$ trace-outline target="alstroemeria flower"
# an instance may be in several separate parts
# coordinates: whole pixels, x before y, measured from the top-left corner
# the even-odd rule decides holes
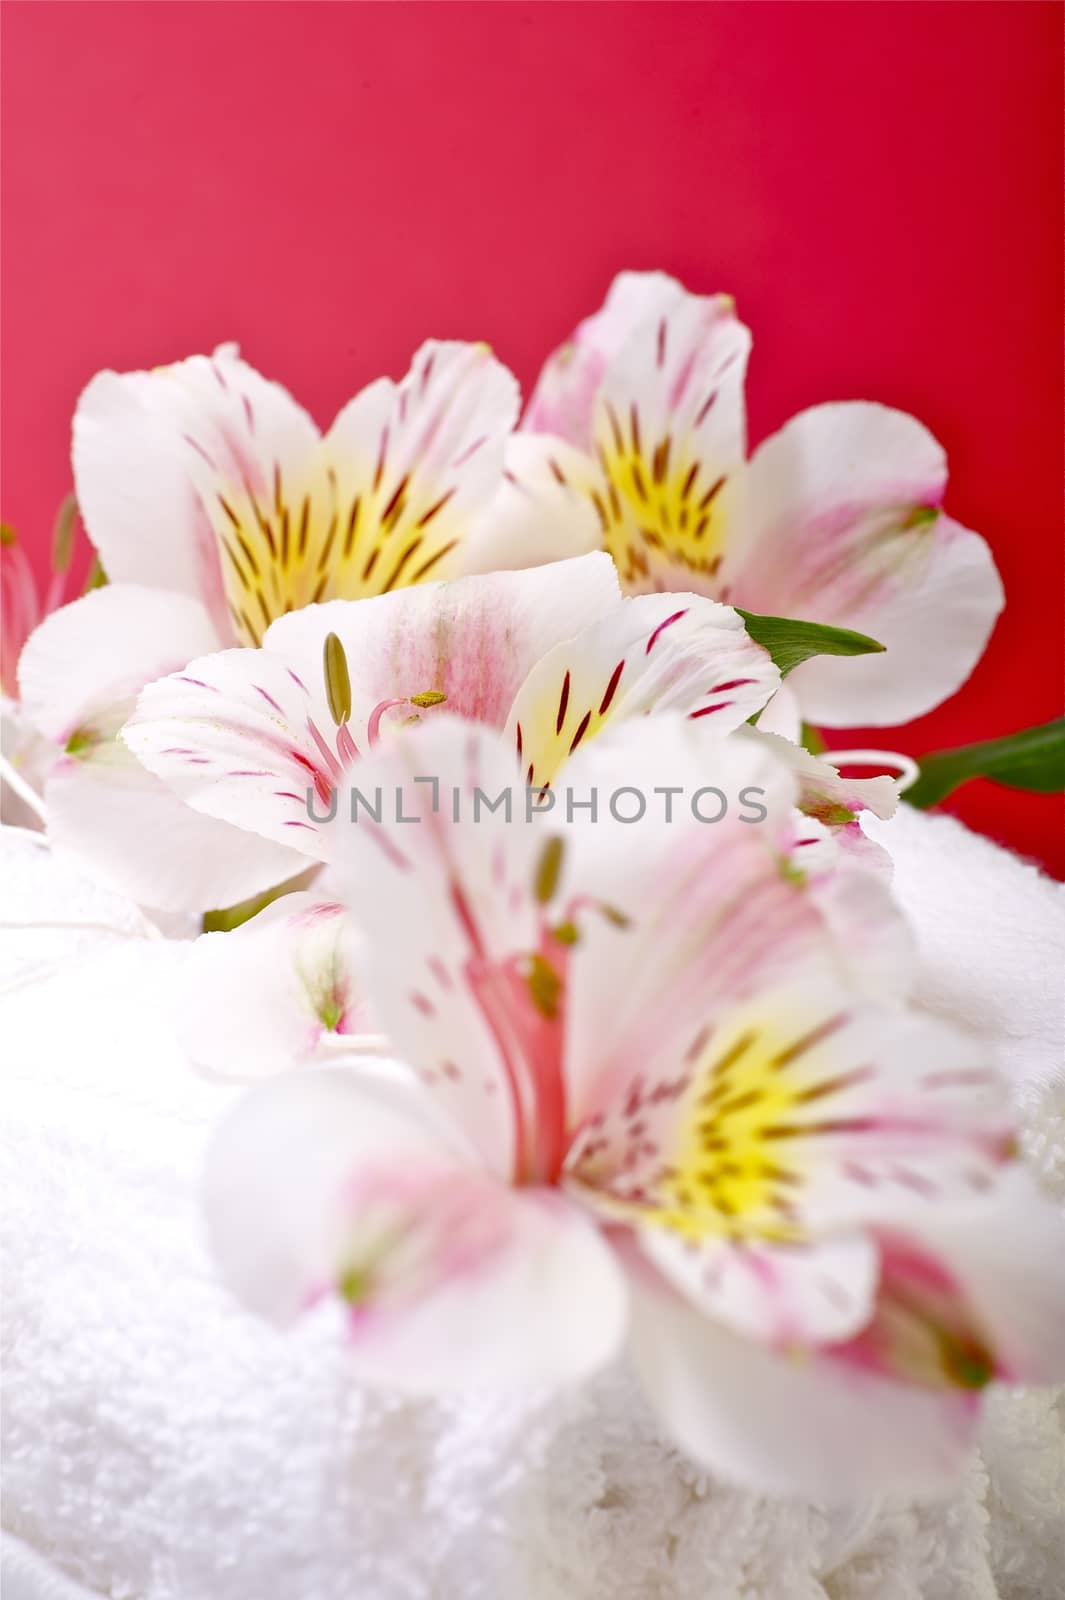
[[[885,644],[886,653],[853,659],[822,657],[803,663],[788,681],[808,720],[831,726],[898,723],[923,714],[959,688],[980,657],[1004,598],[988,545],[943,512],[947,464],[942,447],[917,420],[884,406],[862,402],[820,405],[800,413],[747,458],[743,379],[751,342],[730,298],[693,296],[662,273],[623,273],[616,280],[604,304],[546,364],[508,457],[508,485],[498,507],[499,524],[524,533],[550,509],[556,526],[569,525],[574,552],[602,546],[613,555],[628,593],[689,588],[749,610],[856,628]]]
[[[176,1019],[177,1034],[190,1059],[217,1076],[253,1079],[344,1052],[377,1058],[389,1043],[375,1028],[359,970],[359,939],[347,908],[320,895],[323,883],[313,893],[288,894],[229,933],[207,932],[196,941],[186,967]],[[747,727],[734,736],[761,745],[792,770],[798,780],[794,870],[805,875],[815,889],[823,918],[847,949],[855,978],[897,990],[908,969],[908,938],[901,922],[882,902],[875,915],[868,888],[855,883],[846,868],[856,864],[890,879],[890,858],[863,833],[859,820],[864,811],[885,820],[897,810],[896,784],[888,777],[848,781],[826,762],[780,738]],[[532,804],[545,803],[548,785],[533,793]]]
[[[345,406],[325,436],[282,386],[264,379],[229,346],[147,373],[100,372],[82,393],[74,419],[73,458],[78,497],[87,529],[111,582],[141,584],[200,599],[210,614],[220,644],[257,644],[274,618],[324,599],[366,597],[469,569],[471,543],[477,538],[484,569],[495,565],[478,527],[502,480],[504,443],[517,418],[517,383],[485,345],[429,341],[419,350],[401,383],[379,378]]]
[[[148,373],[99,373],[81,396],[74,421],[73,458],[79,505],[110,582],[105,600],[90,596],[51,620],[43,637],[32,636],[22,676],[31,721],[63,751],[45,795],[50,833],[85,866],[147,906],[194,911],[231,903],[279,883],[300,863],[198,819],[131,761],[114,737],[146,680],[183,668],[192,657],[236,643],[255,646],[273,617],[327,597],[378,594],[482,562],[492,566],[492,540],[480,525],[502,482],[503,444],[518,412],[516,382],[482,345],[427,343],[400,384],[381,378],[346,405],[325,437],[288,394],[240,360],[233,346]]]
[[[181,672],[147,687],[123,733],[144,764],[193,807],[327,861],[350,808],[346,784],[360,784],[356,763],[384,732],[445,709],[505,730],[516,769],[531,788],[549,785],[563,762],[611,723],[674,707],[723,734],[738,727],[765,704],[780,683],[777,669],[734,611],[700,596],[678,594],[622,599],[612,562],[600,553],[555,565],[431,584],[356,604],[340,601],[308,608],[273,623],[259,651],[231,651],[193,661]]]
[[[762,1487],[833,1496],[936,1482],[959,1466],[978,1414],[977,1395],[991,1378],[1049,1377],[1062,1372],[1062,1221],[1016,1171],[1009,1115],[980,1041],[855,987],[835,934],[794,861],[796,781],[763,743],[740,737],[714,742],[698,724],[667,714],[613,730],[575,755],[566,779],[601,802],[597,820],[476,810],[476,793],[498,796],[516,779],[510,739],[445,716],[365,758],[365,780],[401,798],[404,821],[364,819],[343,832],[353,908],[372,934],[365,952],[366,989],[409,1074],[388,1083],[343,1068],[284,1075],[256,1088],[220,1129],[207,1162],[206,1199],[214,1249],[229,1282],[253,1309],[285,1323],[324,1297],[347,1306],[353,1367],[361,1376],[410,1389],[576,1378],[609,1360],[627,1337],[653,1403],[682,1444],[710,1466]],[[660,794],[673,791],[673,821],[621,823],[607,802],[620,791]],[[766,817],[752,823],[735,804],[716,824],[697,821],[691,799],[710,782],[731,799],[757,791]],[[874,918],[883,914],[876,878],[854,875],[871,893]]]
[[[193,1062],[223,1077],[258,1078],[343,1052],[378,1058],[387,1047],[387,1039],[376,1032],[359,970],[359,940],[349,911],[334,900],[319,898],[320,884],[314,893],[288,894],[229,933],[205,933],[196,941],[185,970],[176,1022],[178,1037]],[[822,917],[847,951],[855,979],[892,992],[906,986],[910,944],[904,926],[884,900],[874,907],[871,888],[856,883],[846,869],[855,864],[890,878],[890,857],[863,833],[858,819],[864,811],[884,820],[894,814],[898,799],[892,779],[844,780],[830,765],[781,739],[746,728],[734,736],[765,747],[798,777],[796,830],[792,870],[805,876],[817,897]],[[530,792],[532,806],[546,804],[547,787]]]

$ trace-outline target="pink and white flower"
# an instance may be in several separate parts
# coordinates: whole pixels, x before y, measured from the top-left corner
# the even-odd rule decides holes
[[[561,564],[425,585],[354,604],[343,600],[310,607],[272,623],[258,651],[233,650],[199,659],[145,690],[122,735],[142,762],[190,806],[325,862],[331,858],[348,803],[336,795],[343,782],[359,782],[356,763],[379,739],[445,710],[504,730],[515,770],[531,788],[547,787],[572,754],[610,725],[674,707],[722,734],[740,726],[771,699],[780,675],[765,650],[751,640],[736,612],[702,596],[680,594],[623,599],[610,558],[600,552]]]
[[[907,1007],[908,957],[904,940],[858,984],[840,930],[796,860],[796,779],[763,740],[709,738],[704,727],[673,714],[618,727],[573,755],[566,780],[587,793],[629,788],[758,790],[767,816],[752,826],[735,810],[710,826],[679,802],[670,824],[485,811],[475,821],[471,798],[514,785],[510,739],[445,715],[363,758],[365,782],[401,796],[406,823],[365,819],[345,829],[339,859],[350,876],[350,904],[372,932],[363,956],[367,991],[406,1071],[388,1080],[339,1067],[283,1075],[255,1089],[218,1132],[206,1169],[206,1202],[214,1249],[228,1281],[254,1310],[285,1323],[325,1298],[346,1308],[354,1370],[371,1379],[419,1390],[502,1382],[570,1382],[605,1363],[627,1342],[654,1405],[682,1445],[707,1465],[760,1487],[830,1497],[936,1483],[959,1468],[988,1382],[1061,1375],[1062,1222],[1018,1171],[1008,1109],[982,1043]],[[849,875],[874,924],[886,914],[876,878]]]
[[[961,686],[980,657],[1003,601],[1002,588],[987,544],[943,511],[948,469],[943,449],[916,419],[879,404],[852,402],[816,406],[796,416],[747,458],[743,379],[752,340],[728,296],[696,297],[661,273],[623,273],[616,279],[602,309],[584,321],[544,368],[508,457],[508,482],[497,513],[523,546],[548,507],[557,527],[568,526],[574,552],[602,546],[613,555],[628,593],[689,588],[752,611],[854,628],[878,638],[887,651],[858,659],[817,658],[804,663],[789,682],[808,720],[831,726],[899,723],[929,710]]]
[[[30,726],[51,745],[44,805],[53,842],[120,891],[153,908],[194,911],[232,903],[276,885],[302,867],[298,856],[200,818],[134,762],[115,737],[146,681],[181,669],[194,657],[235,644],[256,645],[272,618],[323,598],[377,594],[463,568],[476,533],[481,557],[490,562],[490,540],[477,530],[501,483],[504,439],[517,417],[517,385],[483,345],[428,343],[400,384],[381,378],[348,403],[324,438],[292,397],[241,361],[233,345],[148,373],[100,373],[86,388],[74,416],[74,467],[80,509],[110,586],[60,610],[31,636],[20,667],[24,710]],[[22,574],[11,567],[13,592]]]
[[[97,374],[79,400],[74,422],[73,457],[78,497],[89,533],[112,583],[137,583],[199,600],[208,610],[219,644],[257,644],[275,617],[325,599],[365,597],[467,569],[468,545],[502,481],[504,441],[517,419],[517,383],[484,344],[430,341],[421,347],[400,384],[381,377],[346,404],[325,436],[290,395],[242,360],[233,344],[150,372]]]

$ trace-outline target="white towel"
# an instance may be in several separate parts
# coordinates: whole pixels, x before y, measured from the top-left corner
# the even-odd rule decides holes
[[[545,1600],[1059,1600],[1065,1593],[1065,1408],[1049,1393],[1001,1392],[990,1405],[983,1452],[951,1500],[870,1504],[828,1514],[803,1503],[764,1502],[709,1478],[664,1442],[623,1365],[575,1392],[432,1404],[361,1390],[350,1379],[337,1323],[328,1307],[285,1336],[250,1318],[218,1288],[203,1247],[194,1187],[207,1129],[235,1093],[192,1075],[169,1034],[173,981],[187,947],[149,937],[136,914],[57,870],[34,842],[16,837],[6,921],[39,921],[59,904],[78,929],[59,936],[24,930],[2,948],[0,1019],[7,1051],[1,1144],[6,1165],[4,1374],[4,1600]],[[1028,1147],[1048,1180],[1065,1197],[1065,1097],[1058,952],[1065,944],[1062,890],[952,821],[905,812],[875,831],[896,858],[898,891],[917,925],[925,958],[924,1001],[986,1031],[1004,1047],[1029,1127]],[[61,971],[41,977],[59,952]]]

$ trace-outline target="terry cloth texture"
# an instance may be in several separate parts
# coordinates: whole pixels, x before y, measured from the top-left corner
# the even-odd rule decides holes
[[[1065,1595],[1065,1395],[1003,1390],[991,1400],[981,1452],[951,1499],[921,1502],[902,1498],[834,1510],[758,1499],[707,1476],[664,1441],[623,1363],[577,1391],[426,1403],[357,1388],[347,1371],[339,1325],[327,1307],[284,1336],[248,1316],[217,1286],[203,1243],[195,1189],[206,1134],[236,1092],[193,1075],[171,1037],[173,984],[188,947],[150,936],[137,913],[55,868],[39,844],[16,834],[4,849],[8,889],[0,1007],[6,1079],[0,1142],[6,1171],[4,1232],[4,1600],[597,1600],[1058,1600]],[[1032,1159],[1065,1201],[1065,1076],[1061,1073],[1063,891],[953,821],[906,812],[874,831],[895,857],[897,888],[921,938],[923,1001],[994,1038],[1016,1083]],[[58,934],[29,926],[59,916],[76,926]]]

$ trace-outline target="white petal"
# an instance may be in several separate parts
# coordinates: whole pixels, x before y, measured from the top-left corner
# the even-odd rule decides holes
[[[153,679],[182,669],[191,658],[217,647],[217,635],[202,604],[184,595],[132,584],[116,584],[97,589],[54,612],[29,637],[18,667],[23,710],[42,732],[62,746],[75,734],[90,735],[98,718],[114,732],[141,688]]]
[[[192,660],[184,671],[148,684],[122,731],[123,741],[142,763],[190,808],[322,862],[331,858],[332,819],[338,812],[337,784],[346,763],[337,744],[338,730],[328,707],[319,657],[317,675],[305,678],[291,670],[281,657],[265,649],[235,649]]]
[[[755,611],[856,628],[887,646],[884,654],[859,658],[818,658],[797,668],[789,680],[809,720],[827,725],[899,723],[926,711],[960,687],[981,653],[1002,603],[1002,588],[985,543],[940,513],[946,482],[946,460],[940,445],[915,419],[883,406],[857,402],[816,407],[797,415],[760,447],[723,496],[722,515],[736,531],[722,574],[731,602]]]
[[[294,613],[274,624],[261,651],[229,651],[192,662],[186,671],[148,687],[125,731],[126,741],[144,763],[193,806],[322,860],[330,859],[335,831],[327,821],[331,800],[342,824],[351,811],[347,787],[336,793],[342,773],[362,788],[351,747],[364,756],[375,737],[377,706],[432,691],[446,696],[447,708],[502,726],[517,687],[539,655],[618,603],[617,581],[608,556],[595,554],[555,568],[562,580],[562,598],[556,597],[558,579],[546,570],[469,577],[452,583],[427,585],[360,602],[333,602]],[[330,632],[342,640],[351,678],[351,711],[345,748],[330,711],[323,678],[323,650]],[[410,706],[393,708],[380,726],[397,727],[418,713]]]
[[[371,1380],[418,1392],[570,1384],[602,1368],[618,1354],[628,1323],[627,1287],[606,1243],[578,1210],[552,1189],[504,1190],[486,1180],[446,1180],[438,1192],[442,1211],[435,1239],[445,1259],[446,1281],[416,1314],[407,1311],[356,1326],[353,1348],[354,1369]],[[475,1256],[488,1245],[490,1256],[479,1266]],[[468,1264],[462,1259],[467,1250],[474,1259]]]
[[[786,680],[760,716],[758,722],[759,729],[764,733],[777,735],[798,745],[802,734],[802,720],[799,702]]]
[[[544,569],[475,575],[444,583],[429,583],[356,604],[335,602],[290,614],[273,625],[265,643],[299,673],[320,678],[325,636],[333,630],[345,648],[352,681],[352,732],[362,748],[361,730],[375,706],[383,700],[431,691],[445,693],[448,712],[502,728],[523,680],[542,656],[598,618],[608,616],[619,607],[619,590],[613,566],[606,554],[595,553]]]
[[[641,1247],[666,1278],[704,1314],[736,1332],[778,1349],[845,1339],[858,1331],[870,1317],[877,1279],[877,1251],[872,1241],[855,1233],[791,1246],[755,1240],[738,1246],[723,1238],[709,1239],[692,1248],[677,1233],[649,1226],[638,1233]]]
[[[744,736],[769,740],[774,754],[796,774],[799,780],[799,806],[805,813],[835,829],[855,822],[860,813],[867,811],[882,819],[893,817],[898,804],[897,782],[886,776],[858,779],[845,778],[831,762],[831,751],[824,757],[815,756],[794,741],[764,730],[761,717],[757,727]]]
[[[308,892],[288,894],[233,931],[205,934],[195,943],[185,969],[176,1032],[190,1060],[223,1076],[257,1078],[309,1060],[325,1036],[348,1036],[369,1027],[369,1013],[360,989],[356,934],[345,908]]]
[[[736,319],[734,303],[727,297],[686,297],[671,312],[638,325],[606,370],[595,410],[595,450],[603,475],[598,506],[605,522],[604,543],[618,565],[624,588],[631,592],[691,590],[719,596],[718,574],[731,537],[729,522],[719,513],[727,483],[744,461],[746,434],[743,384],[750,343],[749,331]]]
[[[5,824],[36,830],[42,826],[42,807],[41,796],[46,775],[56,758],[56,746],[41,734],[26,715],[21,702],[0,695],[0,751],[10,767],[12,776],[6,767],[0,775],[0,813]]]
[[[674,594],[632,598],[543,657],[531,671],[513,703],[507,725],[529,785],[550,782],[569,755],[584,741],[592,739],[609,723],[668,709],[682,710],[722,735],[739,726],[764,705],[779,683],[779,675],[767,653],[750,639],[737,612],[697,595]]]
[[[433,1094],[468,1131],[487,1166],[504,1175],[524,1168],[534,1127],[530,1072],[536,1067],[535,1052],[553,1032],[549,1020],[535,1011],[528,983],[517,966],[540,947],[541,920],[533,889],[546,834],[525,816],[525,794],[509,748],[499,735],[443,714],[360,762],[359,789],[382,808],[380,825],[366,815],[337,833],[336,867],[349,875],[348,901],[367,932],[366,990],[384,1028]]]
[[[627,1298],[621,1275],[596,1231],[557,1192],[510,1190],[463,1163],[462,1154],[430,1119],[416,1095],[396,1084],[368,1083],[339,1069],[282,1076],[250,1094],[221,1127],[209,1156],[204,1186],[214,1251],[233,1288],[252,1308],[279,1321],[289,1321],[320,1296],[339,1291],[351,1302],[351,1364],[364,1378],[414,1390],[570,1381],[607,1362],[624,1334]]]
[[[787,860],[795,839],[794,778],[768,747],[733,736],[721,740],[708,731],[706,723],[663,712],[611,728],[569,760],[555,789],[557,814],[573,816],[571,872],[565,890],[581,909],[567,1042],[567,1070],[577,1118],[598,1107],[606,1085],[629,1082],[654,1058],[665,1077],[675,1078],[684,1050],[717,1007],[750,993],[781,973],[837,961],[815,901]],[[585,803],[594,791],[598,815],[593,823]]]
[[[558,813],[574,816],[572,866],[565,890],[582,909],[569,998],[567,1065],[576,1118],[596,1113],[611,1093],[624,1095],[628,1085],[676,1084],[690,1072],[691,1042],[740,1001],[786,983],[844,982],[854,996],[893,999],[905,993],[912,979],[913,953],[907,929],[884,884],[869,872],[838,864],[831,873],[798,870],[799,844],[814,824],[795,814],[795,773],[777,757],[776,742],[739,732],[715,741],[701,723],[662,712],[643,722],[618,725],[572,757],[554,787]],[[595,792],[599,816],[591,822],[586,801]]]
[[[793,686],[810,718],[826,726],[884,725],[906,722],[934,708],[960,688],[981,658],[1006,597],[990,548],[984,539],[941,514],[935,523],[928,563],[920,579],[855,619],[857,626],[886,645],[885,654],[845,659],[825,657],[812,659],[795,670]]]
[[[1019,1163],[1014,1163],[1000,1178],[982,1206],[967,1213],[938,1212],[921,1231],[920,1242],[936,1254],[952,1276],[995,1360],[996,1375],[1011,1383],[1060,1383],[1065,1375],[1065,1221],[1059,1206],[1037,1190],[1032,1177]]]
[[[604,527],[593,497],[601,481],[598,469],[591,457],[554,435],[516,434],[507,440],[504,471],[496,497],[473,531],[462,555],[463,571],[536,566],[600,549]]]
[[[56,852],[89,875],[140,904],[157,910],[199,912],[232,906],[292,878],[306,863],[296,853],[192,810],[120,746],[112,744],[84,757],[64,757],[49,776],[45,790],[49,838]]]
[[[862,831],[861,816],[891,817],[898,806],[896,781],[886,776],[863,779],[845,779],[827,758],[815,757],[793,741],[763,731],[763,716],[756,727],[742,729],[740,737],[763,741],[794,774],[799,784],[798,804],[804,816],[791,858],[794,869],[806,878],[856,984],[873,995],[904,996],[912,985],[914,962],[913,938],[890,892],[891,858]],[[864,880],[871,875],[880,879],[880,889]]]
[[[185,595],[120,583],[94,591],[47,617],[26,644],[19,667],[24,711],[67,754],[60,754],[45,784],[49,835],[57,849],[103,882],[140,903],[163,910],[198,911],[233,904],[285,880],[299,869],[299,860],[288,851],[194,814],[133,758],[119,739],[119,731],[147,679],[183,667],[193,652],[214,646],[216,635],[202,605]]]
[[[680,284],[661,272],[623,272],[614,279],[602,309],[580,322],[572,337],[547,360],[531,395],[522,426],[533,432],[557,435],[583,449],[591,449],[595,401],[607,367],[637,327],[671,313],[688,297]]]
[[[262,509],[270,504],[276,472],[283,481],[305,477],[319,438],[313,422],[280,386],[264,380],[227,345],[210,357],[199,356],[150,372],[98,373],[81,396],[74,419],[73,461],[78,500],[88,533],[110,578],[174,590],[204,600],[224,640],[234,636],[225,596],[224,554],[218,534],[234,531],[221,499],[232,509],[253,497]]]
[[[792,1358],[736,1336],[690,1308],[679,1296],[652,1281],[647,1268],[631,1276],[632,1350],[638,1373],[656,1410],[679,1444],[706,1467],[759,1491],[839,1501],[890,1491],[912,1494],[943,1489],[960,1474],[972,1445],[978,1411],[974,1397],[963,1392],[926,1389],[881,1378],[832,1355]]]
[[[330,557],[340,561],[339,577],[324,591],[325,597],[369,595],[471,569],[462,548],[471,528],[493,500],[501,484],[505,441],[518,417],[517,382],[483,344],[429,341],[415,354],[408,374],[398,386],[381,379],[342,409],[324,441],[324,459],[335,483],[338,518]]]
[[[879,1002],[904,1001],[911,997],[919,966],[918,950],[913,930],[892,892],[890,856],[866,837],[856,823],[831,833],[809,818],[804,820],[790,861],[805,874],[808,890],[838,953],[842,970],[855,992]],[[823,837],[812,845],[807,842],[816,830],[821,830]]]

